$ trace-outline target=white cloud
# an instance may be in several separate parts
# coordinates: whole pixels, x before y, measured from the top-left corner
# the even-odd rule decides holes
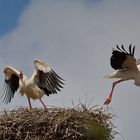
[[[102,79],[102,77],[112,71],[109,64],[109,59],[111,54],[111,50],[117,43],[120,44],[122,43],[127,46],[131,43],[136,45],[136,56],[140,57],[139,53],[140,49],[139,47],[140,41],[139,37],[140,35],[140,19],[139,15],[140,11],[139,7],[140,3],[136,0],[132,1],[124,0],[120,0],[116,1],[108,0],[97,1],[91,5],[86,3],[86,0],[69,1],[63,0],[32,0],[30,4],[26,8],[21,15],[19,19],[19,23],[16,29],[2,37],[0,40],[0,49],[1,47],[0,56],[0,69],[3,74],[3,67],[8,64],[22,70],[28,75],[31,75],[33,70],[33,59],[37,58],[41,58],[47,61],[66,81],[65,87],[60,94],[43,99],[49,104],[61,105],[61,102],[67,106],[71,104],[72,99],[77,101],[87,93],[89,98],[94,97],[93,104],[97,104],[102,105],[111,87],[111,81]],[[114,109],[122,118],[124,124],[129,123],[129,118],[139,121],[139,111],[133,111],[136,115],[131,114],[130,108],[136,108],[139,104],[139,97],[140,99],[139,89],[128,82],[123,84],[115,90],[114,98],[112,104]],[[138,129],[130,135],[126,132],[131,130],[133,124],[127,128],[119,122],[117,124],[119,128],[127,134],[124,136],[127,140],[132,138],[135,134],[137,139],[139,135]],[[21,98],[16,96],[8,106],[12,108],[15,106],[24,105],[26,106],[26,98]],[[1,76],[1,84],[3,81],[3,76]],[[133,97],[134,98],[131,105],[130,103]],[[122,108],[123,105],[126,108]],[[124,115],[128,113],[128,116]]]

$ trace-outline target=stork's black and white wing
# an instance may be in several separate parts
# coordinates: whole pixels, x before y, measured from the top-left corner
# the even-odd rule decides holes
[[[64,80],[57,74],[56,73],[48,64],[43,61],[39,60],[35,60],[34,62],[35,70],[34,81],[40,89],[44,90],[45,94],[49,96],[50,94],[54,94],[58,92],[59,90],[60,92],[61,87],[62,89],[64,84],[63,82]]]
[[[1,97],[3,98],[3,102],[8,103],[10,103],[11,99],[14,97],[14,93],[16,92],[19,87],[19,78],[18,76],[19,72],[13,68],[8,66],[4,68],[5,79],[4,82],[3,92]]]
[[[129,47],[129,52],[128,52],[125,50],[123,45],[121,45],[121,49],[117,44],[116,48],[117,46],[117,49],[113,49],[112,55],[110,59],[110,63],[113,69],[114,68],[115,70],[128,69],[137,70],[136,59],[134,58],[135,46],[132,47],[131,43]]]

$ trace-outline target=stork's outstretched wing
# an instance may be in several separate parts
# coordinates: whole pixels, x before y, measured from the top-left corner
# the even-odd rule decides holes
[[[56,91],[60,91],[61,87],[62,89],[64,84],[63,82],[64,80],[57,74],[53,70],[48,64],[43,61],[39,60],[35,60],[34,62],[35,70],[34,81],[40,89],[44,90],[45,94],[49,96],[49,94],[54,94],[58,92]]]
[[[19,87],[19,76],[18,78],[19,73],[18,71],[11,67],[8,66],[4,68],[5,79],[4,82],[3,93],[1,97],[3,98],[3,102],[8,103],[9,103],[14,96],[15,91],[16,92]]]
[[[121,49],[117,44],[116,48],[117,46],[117,49],[114,49],[112,53],[112,55],[110,59],[110,63],[113,69],[114,68],[115,70],[126,69],[130,69],[137,70],[136,59],[134,57],[135,47],[134,45],[132,49],[132,45],[130,44],[129,48],[129,52],[126,51],[123,45],[121,45]]]

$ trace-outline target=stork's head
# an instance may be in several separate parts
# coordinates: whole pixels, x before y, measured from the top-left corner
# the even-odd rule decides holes
[[[19,76],[20,79],[23,79],[23,75],[22,71],[20,71]]]

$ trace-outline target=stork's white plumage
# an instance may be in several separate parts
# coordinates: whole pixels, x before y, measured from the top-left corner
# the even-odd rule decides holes
[[[13,68],[9,66],[5,67],[4,70],[5,76],[4,85],[4,89],[2,97],[5,98],[2,100],[6,103],[10,103],[11,100],[14,96],[15,92],[19,89],[19,93],[23,96],[24,95],[26,95],[29,103],[29,107],[32,108],[30,100],[31,99],[36,100],[34,99],[39,99],[42,104],[43,104],[44,108],[46,108],[46,106],[41,99],[44,96],[42,95],[46,95],[48,96],[51,94],[56,94],[58,90],[59,92],[61,87],[62,89],[63,87],[63,79],[55,73],[51,67],[48,64],[41,60],[35,60],[34,63],[35,69],[31,78],[29,78],[20,71],[20,72]]]
[[[110,78],[117,78],[118,80],[114,82],[113,83],[111,91],[109,95],[109,96],[104,103],[104,105],[108,105],[111,101],[112,99],[113,91],[116,85],[121,82],[128,80],[134,80],[135,85],[140,86],[140,64],[137,64],[137,62],[134,56],[135,48],[135,46],[132,47],[131,43],[129,47],[129,52],[128,52],[125,50],[123,45],[121,45],[121,49],[117,44],[117,49],[113,49],[112,55],[110,59],[110,63],[113,69],[118,70],[116,71],[112,74],[107,77]]]

